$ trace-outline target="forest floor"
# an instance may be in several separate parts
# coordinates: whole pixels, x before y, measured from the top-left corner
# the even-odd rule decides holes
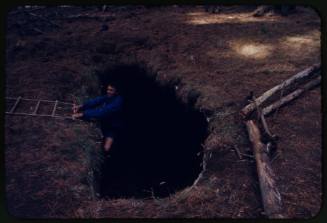
[[[320,18],[312,8],[298,7],[296,12],[286,16],[272,14],[259,17],[252,17],[253,7],[225,6],[219,14],[206,13],[202,6],[129,7],[109,7],[106,12],[90,7],[50,7],[25,13],[20,10],[9,11],[7,18],[5,95],[12,97],[37,98],[53,100],[72,101],[74,97],[81,101],[99,94],[95,72],[119,64],[138,64],[154,75],[157,82],[163,84],[176,83],[176,96],[186,104],[193,93],[197,95],[194,107],[206,114],[219,114],[208,123],[208,136],[203,143],[203,152],[205,159],[205,168],[195,183],[164,198],[150,197],[139,199],[130,197],[98,199],[93,197],[90,185],[91,174],[90,166],[101,139],[101,134],[94,124],[33,117],[5,115],[5,164],[7,205],[10,215],[26,218],[166,218],[253,218],[264,217],[254,159],[239,160],[233,148],[237,147],[244,152],[251,152],[251,145],[238,111],[247,104],[246,97],[251,90],[257,96],[298,72],[320,61]],[[281,154],[272,164],[273,169],[278,177],[277,182],[284,204],[283,214],[290,218],[309,218],[318,214],[322,201],[322,160],[321,93],[320,88],[315,88],[268,117],[267,121],[271,131],[279,136],[278,149]]]

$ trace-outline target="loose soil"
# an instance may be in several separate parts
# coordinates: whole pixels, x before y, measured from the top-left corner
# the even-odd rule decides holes
[[[185,104],[192,104],[193,108],[209,119],[207,130],[209,134],[203,143],[201,173],[193,184],[161,198],[154,196],[139,198],[133,196],[97,199],[91,186],[94,179],[92,170],[97,164],[101,139],[101,134],[96,124],[43,118],[5,116],[5,163],[7,208],[10,214],[16,217],[31,218],[163,218],[189,217],[212,218],[251,218],[264,217],[254,159],[239,160],[234,150],[236,145],[242,152],[251,154],[251,147],[243,124],[238,112],[247,102],[245,98],[251,90],[258,96],[283,80],[315,63],[320,62],[320,18],[312,8],[298,7],[297,11],[287,16],[270,14],[263,17],[252,17],[253,7],[225,6],[219,14],[205,12],[203,6],[177,6],[155,7],[127,6],[123,7],[109,7],[105,13],[94,7],[52,7],[37,9],[30,14],[15,10],[8,11],[6,39],[6,73],[5,96],[81,102],[101,93],[97,74],[117,65],[136,65],[142,67],[162,86],[173,86],[178,100]],[[278,177],[277,182],[284,203],[283,214],[290,218],[309,218],[318,214],[322,202],[321,143],[321,88],[315,88],[267,118],[271,131],[279,136],[278,149],[282,155],[271,163]]]

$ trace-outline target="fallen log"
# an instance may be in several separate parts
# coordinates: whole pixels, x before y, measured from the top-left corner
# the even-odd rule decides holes
[[[245,122],[250,140],[253,146],[253,152],[255,157],[258,176],[260,187],[261,194],[265,215],[269,218],[284,218],[281,212],[282,210],[282,203],[281,196],[276,185],[275,179],[275,175],[271,167],[269,158],[265,150],[265,145],[261,141],[261,137],[260,132],[253,120],[249,120]]]
[[[256,99],[254,95],[253,94],[252,99],[255,105],[258,115],[258,120],[260,117],[261,122],[266,134],[271,138],[269,139],[274,139],[275,137],[270,131],[267,124],[263,113],[261,108],[259,107],[255,101]]]
[[[253,102],[244,107],[241,111],[241,115],[246,118],[254,109],[255,111],[256,106],[259,106],[273,95],[278,91],[301,79],[314,75],[320,68],[320,64],[316,64],[298,73],[281,83],[282,84],[277,85],[269,90],[265,92]]]
[[[303,92],[316,86],[319,85],[319,84],[321,80],[321,76],[318,76],[318,77],[312,80],[303,86],[284,97],[277,101],[262,109],[262,113],[264,117],[265,116],[269,114],[278,108],[287,103],[300,96]]]

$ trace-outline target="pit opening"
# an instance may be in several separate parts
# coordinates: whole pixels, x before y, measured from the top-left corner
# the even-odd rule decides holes
[[[193,104],[185,104],[176,98],[174,86],[162,86],[156,82],[152,76],[147,74],[144,68],[134,65],[114,67],[98,74],[99,79],[103,88],[103,94],[108,83],[113,80],[120,85],[120,93],[124,99],[124,108],[123,115],[125,122],[125,127],[121,134],[115,141],[111,149],[112,157],[102,165],[102,177],[100,181],[100,193],[101,197],[113,198],[132,197],[136,198],[157,197],[164,197],[193,184],[202,169],[202,149],[201,144],[207,135],[207,123],[203,114],[193,108]]]

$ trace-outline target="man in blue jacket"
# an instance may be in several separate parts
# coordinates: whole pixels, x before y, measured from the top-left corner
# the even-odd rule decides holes
[[[122,117],[122,107],[123,99],[118,93],[117,88],[113,84],[109,84],[106,91],[107,93],[106,95],[97,97],[88,101],[82,105],[76,106],[73,107],[73,113],[72,118],[74,119],[79,118],[85,120],[100,120],[101,125],[101,129],[104,137],[103,148],[106,154],[108,153],[113,143],[114,139],[123,126]]]

